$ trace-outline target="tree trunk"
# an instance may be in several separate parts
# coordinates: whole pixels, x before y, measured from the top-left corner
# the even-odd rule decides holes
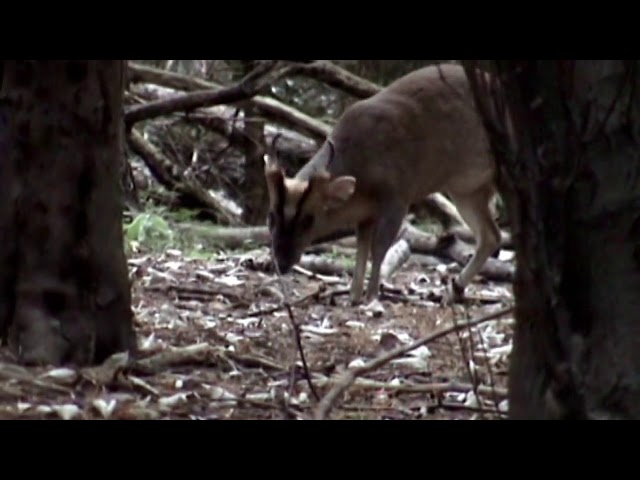
[[[135,349],[128,271],[123,248],[121,197],[119,170],[122,154],[123,124],[122,116],[123,86],[125,62],[120,61],[5,61],[2,88],[0,92],[0,189],[3,193],[0,203],[0,230],[2,239],[0,281],[0,331],[23,363],[84,364],[101,361],[114,352]]]
[[[249,225],[264,224],[268,213],[268,195],[264,177],[264,170],[263,155],[265,151],[264,120],[260,118],[258,108],[246,101],[244,108],[244,134],[250,143],[250,147],[245,150],[244,189],[245,193],[243,197],[244,202],[243,221]],[[254,67],[254,61],[246,61],[244,75],[250,74]]]
[[[466,65],[500,165],[500,190],[509,209],[517,255],[517,269],[514,287],[516,298],[516,324],[509,376],[510,418],[519,419],[640,418],[640,303],[638,295],[640,288],[640,112],[637,95],[640,90],[640,64],[636,61],[511,61],[494,63],[494,73],[501,75],[502,91],[493,96],[493,104],[486,103],[487,92],[470,66]],[[501,101],[509,106],[510,120],[498,114]]]

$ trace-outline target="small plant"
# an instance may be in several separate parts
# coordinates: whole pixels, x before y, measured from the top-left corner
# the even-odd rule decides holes
[[[173,245],[175,235],[167,222],[161,216],[151,213],[143,213],[136,216],[131,223],[124,226],[125,235],[128,242],[129,250],[138,251],[141,247],[151,250],[163,250]]]

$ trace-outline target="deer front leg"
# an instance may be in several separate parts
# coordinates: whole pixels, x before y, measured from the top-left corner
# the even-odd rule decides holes
[[[372,300],[378,296],[380,284],[380,269],[387,252],[396,239],[405,216],[407,212],[407,208],[400,205],[386,204],[382,209],[382,214],[376,223],[371,245],[372,259],[371,273],[367,290],[367,301]]]
[[[350,293],[352,306],[361,303],[364,287],[364,283],[367,261],[369,256],[371,245],[371,241],[373,233],[373,223],[369,221],[358,224],[356,228],[357,247],[356,262],[354,270]]]

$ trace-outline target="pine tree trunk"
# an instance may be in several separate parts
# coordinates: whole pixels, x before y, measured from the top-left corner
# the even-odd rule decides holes
[[[124,61],[5,61],[0,101],[0,201],[0,263],[0,331],[23,362],[59,364],[68,363],[85,364],[99,361],[116,352],[135,348],[128,274],[123,247],[121,197],[119,172],[122,156],[122,121]]]

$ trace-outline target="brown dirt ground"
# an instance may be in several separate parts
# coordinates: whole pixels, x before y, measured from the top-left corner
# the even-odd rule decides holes
[[[281,306],[279,281],[273,274],[261,272],[259,259],[245,255],[222,257],[215,261],[188,260],[175,250],[159,255],[133,256],[129,263],[134,284],[133,303],[140,353],[138,361],[116,356],[104,365],[93,369],[25,368],[8,362],[0,363],[0,418],[162,419],[312,419],[317,405],[305,380],[288,315]],[[423,268],[410,261],[390,279],[394,294],[381,300],[384,311],[379,315],[349,304],[345,290],[351,277],[347,275],[328,281],[295,272],[285,277],[292,302],[307,297],[293,307],[294,320],[301,326],[303,347],[316,390],[322,398],[334,384],[341,371],[352,365],[368,361],[397,346],[407,344],[467,318],[474,319],[513,303],[511,286],[479,280],[466,290],[473,299],[468,304],[448,307],[426,299],[442,290],[442,271]],[[364,375],[337,399],[328,417],[336,419],[491,419],[503,417],[506,409],[506,368],[511,342],[512,316],[508,315],[470,329],[463,328]],[[475,372],[480,401],[476,400],[471,372]],[[0,361],[9,359],[4,351]],[[449,273],[460,271],[456,265]]]

